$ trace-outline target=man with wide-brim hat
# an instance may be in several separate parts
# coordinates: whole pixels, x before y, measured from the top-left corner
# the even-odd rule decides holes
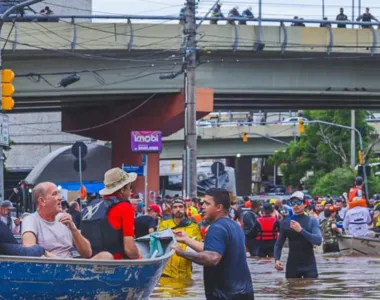
[[[127,173],[119,168],[114,168],[105,172],[104,179],[104,183],[105,187],[98,193],[104,197],[94,201],[82,211],[82,226],[81,224],[82,234],[90,241],[94,253],[103,251],[107,251],[113,254],[115,259],[136,259],[141,258],[141,254],[134,241],[134,221],[135,219],[134,210],[129,200],[131,193],[131,185],[137,178],[137,173]]]

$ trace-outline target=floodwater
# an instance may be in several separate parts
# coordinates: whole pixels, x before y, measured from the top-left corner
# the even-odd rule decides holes
[[[342,254],[316,254],[319,278],[314,280],[308,279],[298,279],[286,280],[284,271],[280,272],[274,269],[274,264],[273,259],[269,259],[247,258],[252,275],[255,294],[255,299],[380,299],[380,257],[370,257]],[[175,300],[184,299],[188,300],[205,299],[203,285],[203,272],[202,267],[194,264],[193,275],[193,280],[190,282],[171,282],[166,278],[161,278],[160,282],[152,294],[150,299],[171,299]],[[282,263],[286,263],[287,249],[283,249]]]

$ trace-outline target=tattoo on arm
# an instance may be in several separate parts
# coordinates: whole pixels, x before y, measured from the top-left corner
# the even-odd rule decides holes
[[[203,251],[198,253],[192,252],[185,252],[181,253],[181,256],[187,259],[200,265],[207,266],[216,266],[220,261],[222,257],[219,253],[212,251]]]

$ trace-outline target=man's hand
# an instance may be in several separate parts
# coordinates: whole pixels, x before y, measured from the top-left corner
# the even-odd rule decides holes
[[[336,224],[334,222],[331,226],[331,227],[333,230],[337,230],[338,229]]]
[[[77,229],[72,219],[72,217],[71,215],[67,213],[63,213],[59,221],[60,222],[68,227],[70,231],[76,230]]]
[[[58,257],[52,253],[48,251],[45,251],[44,255],[41,257],[49,257],[51,258]]]
[[[19,226],[21,222],[22,221],[18,218],[14,219],[14,224],[17,226]]]
[[[275,263],[275,269],[279,271],[283,271],[284,269],[284,267],[282,263],[280,262],[282,261],[277,260]]]
[[[173,244],[175,245],[171,246],[171,250],[172,248],[178,256],[182,256],[182,255],[184,252],[182,248],[177,244]]]
[[[185,231],[174,231],[174,232],[177,242],[184,243],[186,244],[186,240],[188,239],[188,236]]]
[[[300,231],[301,233],[302,228],[300,224],[297,222],[293,220],[291,220],[290,223],[290,227],[294,230],[299,233]]]

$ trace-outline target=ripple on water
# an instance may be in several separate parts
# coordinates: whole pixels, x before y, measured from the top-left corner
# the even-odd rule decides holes
[[[377,264],[380,264],[380,258],[370,257],[363,257],[355,255],[348,255],[332,254],[326,255],[316,254],[319,276],[317,280],[298,279],[286,280],[284,272],[277,272],[274,268],[273,259],[262,259],[248,258],[248,262],[252,275],[255,293],[255,299],[371,299],[380,299],[380,269]],[[193,275],[193,280],[186,282],[176,282],[166,278],[162,278],[151,296],[152,299],[171,299],[175,300],[180,299],[193,300],[204,299],[203,272],[202,267],[194,264]],[[286,262],[287,249],[284,249],[282,261]]]

